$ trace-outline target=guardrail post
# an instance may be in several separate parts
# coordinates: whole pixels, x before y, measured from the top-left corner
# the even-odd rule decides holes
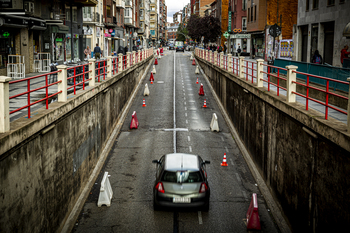
[[[212,51],[208,50],[207,51],[207,59],[206,60],[210,62],[210,52]]]
[[[112,59],[112,56],[107,56],[107,78],[111,78],[112,76],[112,61],[111,63]]]
[[[5,76],[0,76],[0,133],[4,133],[9,131],[10,130],[10,126],[9,107],[9,81],[13,80],[12,79],[12,78]]]
[[[244,70],[244,58],[245,57],[241,56],[237,58],[239,58],[239,77],[243,79],[244,77],[244,72],[243,74]]]
[[[133,65],[135,65],[136,61],[136,51],[133,51],[132,54]]]
[[[264,74],[262,73],[263,69],[263,65],[262,65],[264,61],[263,59],[258,59],[256,60],[257,62],[257,86],[259,87],[263,87],[263,76]]]
[[[228,67],[227,68],[228,72],[232,72],[233,65],[232,58],[232,54],[228,54],[227,57],[227,65]]]
[[[215,62],[212,60],[213,55],[213,51],[210,50],[209,53],[209,62],[211,63]]]
[[[118,64],[119,62],[118,66],[118,70],[119,72],[118,73],[122,71],[123,69],[123,53],[119,53],[118,56]]]
[[[89,72],[90,70],[89,75],[89,85],[90,87],[94,87],[95,85],[95,75],[96,77],[95,63],[96,59],[90,59],[88,60],[89,64]]]
[[[348,103],[347,114],[348,112],[347,117],[347,131],[350,132],[350,91],[348,96],[349,100],[348,98]],[[348,79],[346,80],[350,82],[350,78],[346,78]],[[350,89],[350,84],[349,86],[349,91]]]
[[[295,71],[296,71],[298,67],[293,65],[288,65],[290,66],[286,66],[287,70],[287,102],[295,102],[296,100],[296,94],[295,94],[291,92],[296,92],[296,73],[292,72]]]
[[[61,70],[61,72],[59,72],[57,76],[58,76],[58,81],[62,81],[59,83],[58,84],[58,92],[62,91],[60,92],[62,93],[58,94],[58,102],[66,102],[67,100],[67,66],[65,65],[58,65],[57,68],[59,70]]]
[[[224,68],[224,52],[220,52],[220,68]]]
[[[137,59],[139,63],[141,60],[141,55],[142,51],[140,49],[138,53],[137,52],[138,59]]]
[[[217,55],[218,55],[217,51],[214,51],[214,65],[217,65]]]

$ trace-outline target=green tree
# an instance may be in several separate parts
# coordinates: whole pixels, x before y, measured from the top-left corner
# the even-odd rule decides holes
[[[177,30],[177,40],[182,41],[186,41],[186,37],[188,34],[188,32],[186,28],[183,24],[179,24],[179,26]]]
[[[204,43],[213,42],[221,35],[221,29],[220,20],[217,18],[210,16],[198,17],[200,16],[195,15],[191,15],[187,26],[188,34],[191,38],[197,40],[197,42],[201,41],[201,38],[204,37]]]

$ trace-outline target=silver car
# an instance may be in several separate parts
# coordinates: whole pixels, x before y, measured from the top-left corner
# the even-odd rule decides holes
[[[167,154],[163,156],[158,160],[153,160],[152,162],[157,164],[156,171],[156,178],[153,190],[153,202],[154,210],[158,210],[161,207],[201,207],[204,211],[208,211],[209,209],[210,188],[207,179],[206,164],[210,164],[210,161],[203,161],[201,157],[197,155],[178,153],[174,153],[172,154]]]

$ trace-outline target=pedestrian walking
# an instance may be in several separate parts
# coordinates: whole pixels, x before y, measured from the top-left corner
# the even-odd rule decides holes
[[[350,52],[347,52],[348,48],[349,48],[348,45],[345,45],[343,49],[341,51],[341,63],[343,68],[344,66],[343,62],[344,58],[347,59],[348,58],[348,54],[350,54]]]
[[[238,56],[239,58],[241,54],[241,50],[240,45],[237,50]]]
[[[87,48],[84,50],[85,58],[90,59],[91,54],[91,50],[88,45]]]
[[[94,47],[94,53],[96,61],[98,59],[100,59],[101,55],[102,52],[100,47],[99,46],[97,42],[95,49]]]
[[[312,63],[318,64],[322,64],[322,56],[320,55],[318,50],[316,50],[313,56]]]

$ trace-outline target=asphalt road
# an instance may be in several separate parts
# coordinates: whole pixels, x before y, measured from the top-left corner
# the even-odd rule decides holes
[[[241,153],[233,139],[214,99],[201,75],[195,75],[195,68],[189,58],[191,53],[185,52],[165,51],[164,56],[158,60],[154,85],[149,82],[150,72],[146,76],[143,85],[148,84],[151,96],[143,97],[144,88],[141,88],[137,94],[119,135],[98,178],[85,203],[75,227],[72,232],[96,233],[101,232],[247,232],[246,225],[244,220],[251,200],[252,193],[257,193],[262,232],[279,232],[277,227]],[[155,165],[151,161],[159,158],[165,154],[174,152],[192,153],[201,155],[204,160],[210,160],[211,164],[207,165],[209,184],[211,189],[210,208],[209,212],[202,212],[195,209],[186,210],[170,209],[154,212],[152,204],[152,195],[155,176]],[[105,171],[109,172],[111,185],[114,192],[110,207],[97,207],[100,184]],[[210,132],[210,124],[213,113],[217,113],[220,132]],[[133,110],[136,111],[139,122],[139,128],[130,130],[129,127]],[[200,84],[196,84],[197,76],[204,87],[205,96],[198,96]],[[220,166],[225,152],[227,156],[228,167]],[[202,108],[205,98],[207,102],[207,108]],[[142,100],[145,99],[147,107],[142,107]]]

